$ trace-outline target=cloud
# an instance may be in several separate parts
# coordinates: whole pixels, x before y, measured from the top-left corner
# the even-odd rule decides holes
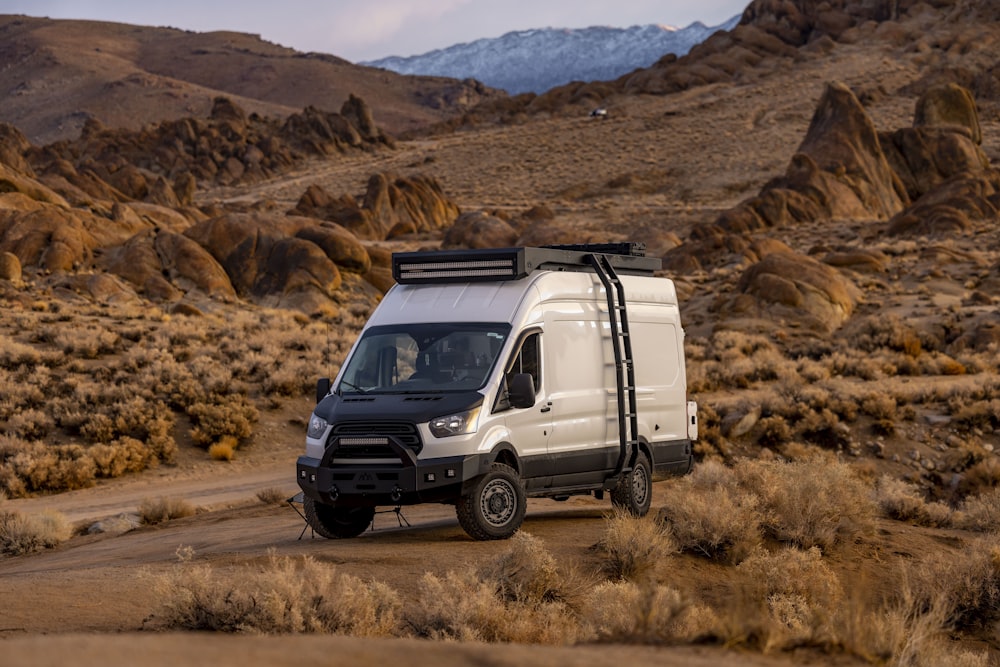
[[[414,2],[410,0],[369,0],[363,3],[352,3],[338,11],[334,22],[328,29],[330,44],[335,52],[364,52],[375,48],[379,52],[371,56],[385,55],[386,46],[398,42],[404,42],[431,24],[435,23],[465,6],[470,4],[471,0],[435,0],[431,2]]]

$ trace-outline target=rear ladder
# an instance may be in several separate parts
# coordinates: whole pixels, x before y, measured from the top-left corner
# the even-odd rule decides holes
[[[594,253],[588,256],[589,261],[604,286],[608,305],[613,350],[615,359],[620,450],[619,458],[614,472],[605,482],[605,489],[612,489],[616,487],[622,475],[630,472],[631,466],[625,467],[631,452],[633,459],[638,451],[638,423],[635,373],[624,287],[607,255]]]

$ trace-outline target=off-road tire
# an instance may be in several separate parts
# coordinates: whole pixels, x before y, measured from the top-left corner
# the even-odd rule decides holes
[[[493,463],[489,472],[479,478],[470,493],[460,498],[456,505],[456,512],[460,525],[471,538],[478,540],[496,540],[509,538],[521,527],[526,511],[526,496],[518,473],[508,465],[500,463]]]
[[[650,507],[652,496],[652,470],[648,456],[641,450],[637,456],[633,468],[628,474],[623,476],[611,494],[612,504],[625,510],[635,516],[642,516],[646,515]]]
[[[364,532],[372,522],[375,512],[374,507],[346,508],[334,507],[320,503],[308,497],[304,501],[304,514],[309,525],[315,532],[323,537],[331,539],[349,538],[356,537]]]

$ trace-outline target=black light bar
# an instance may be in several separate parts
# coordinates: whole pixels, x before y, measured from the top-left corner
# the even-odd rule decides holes
[[[525,268],[523,248],[443,251],[393,253],[393,278],[399,283],[406,284],[452,282],[485,282],[515,280],[527,276],[530,271]]]
[[[400,284],[483,282],[518,280],[537,270],[570,271],[594,271],[588,256],[595,254],[606,255],[619,274],[651,275],[662,267],[662,261],[658,258],[645,257],[643,244],[584,244],[564,246],[527,247],[394,253],[392,267],[394,280]]]

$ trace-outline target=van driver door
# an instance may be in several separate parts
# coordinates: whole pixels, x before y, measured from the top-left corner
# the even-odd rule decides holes
[[[522,476],[525,480],[527,488],[542,488],[550,484],[551,466],[548,454],[548,441],[552,432],[551,403],[546,399],[544,370],[542,366],[542,331],[537,329],[524,332],[505,368],[505,380],[508,387],[513,376],[519,373],[526,373],[532,375],[537,399],[533,407],[519,409],[506,404],[497,407],[505,411],[505,421],[512,443],[516,447],[522,466]]]

